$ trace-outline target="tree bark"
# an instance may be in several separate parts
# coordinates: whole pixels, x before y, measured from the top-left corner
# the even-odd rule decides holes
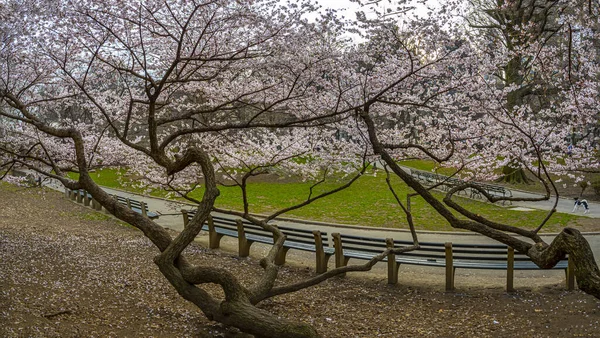
[[[319,337],[319,335],[313,327],[307,324],[287,320],[276,316],[270,313],[245,302],[223,302],[221,305],[221,312],[214,318],[219,322],[237,327],[244,332],[252,334],[258,337],[265,337],[274,338],[278,337],[295,338],[308,338]]]
[[[569,259],[574,265],[574,271],[578,287],[583,291],[600,299],[600,271],[596,262],[591,248],[588,242],[582,234],[577,230],[573,228],[565,228],[553,241],[550,245],[544,246],[539,244],[532,246],[527,254],[531,257],[534,262],[543,268],[551,268],[568,253]]]
[[[243,332],[251,334],[257,337],[274,338],[286,337],[295,338],[315,338],[320,336],[316,330],[308,324],[281,318],[253,305],[242,290],[238,288],[236,292],[226,291],[226,300],[218,302],[199,287],[186,281],[178,268],[159,258],[158,255],[156,262],[161,272],[183,298],[198,306],[209,319],[230,326],[235,327]],[[239,285],[237,280],[233,279],[228,282]]]
[[[83,159],[80,168],[79,184],[89,192],[113,215],[143,231],[146,236],[157,246],[161,253],[155,257],[155,262],[161,272],[181,296],[194,304],[210,319],[239,329],[244,332],[260,337],[277,338],[281,337],[308,338],[319,337],[318,333],[310,325],[281,318],[257,307],[251,303],[248,290],[244,288],[234,275],[224,270],[212,267],[192,266],[185,258],[182,252],[193,240],[200,231],[204,222],[208,217],[219,193],[216,187],[214,172],[209,157],[200,150],[189,150],[179,161],[166,166],[172,174],[194,162],[200,164],[203,169],[207,188],[198,207],[196,216],[180,234],[174,239],[161,227],[151,220],[119,204],[98,186],[88,175]],[[225,300],[220,301],[199,286],[207,283],[219,284],[225,294]],[[76,145],[84,141],[76,140]]]
[[[365,123],[374,152],[380,156],[398,177],[414,190],[443,217],[448,221],[453,228],[466,229],[496,240],[526,254],[537,265],[541,268],[552,268],[569,253],[569,259],[574,265],[574,271],[579,288],[583,291],[600,299],[600,271],[588,242],[578,230],[571,228],[565,228],[554,240],[550,245],[542,241],[535,232],[521,234],[537,242],[533,244],[512,235],[518,231],[502,224],[497,224],[485,219],[478,219],[479,215],[472,216],[467,213],[468,220],[463,220],[456,217],[451,213],[447,206],[452,204],[451,196],[447,196],[443,204],[418,182],[400,168],[394,160],[384,148],[378,138],[375,125],[366,106],[360,115]],[[457,209],[458,205],[453,208]]]
[[[532,181],[528,178],[527,178],[525,170],[522,167],[516,168],[509,166],[504,166],[502,169],[503,176],[497,182],[516,183],[521,183],[528,184]]]

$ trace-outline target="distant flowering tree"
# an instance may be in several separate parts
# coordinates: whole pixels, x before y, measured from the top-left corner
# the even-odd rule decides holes
[[[310,325],[281,318],[255,306],[265,299],[306,288],[348,271],[366,271],[392,251],[398,254],[419,247],[409,208],[402,203],[389,183],[413,230],[414,246],[386,250],[367,263],[338,268],[291,285],[276,285],[279,267],[274,263],[286,237],[268,222],[282,213],[301,207],[352,185],[374,160],[383,161],[389,174],[398,175],[453,226],[474,231],[509,245],[528,255],[541,267],[551,267],[568,253],[575,263],[580,288],[600,298],[598,270],[586,240],[574,229],[565,229],[552,244],[544,243],[537,233],[554,211],[533,232],[484,218],[462,207],[452,196],[462,189],[477,189],[491,202],[517,198],[492,196],[471,181],[475,178],[491,179],[497,175],[496,169],[515,161],[530,169],[547,188],[546,200],[555,189],[549,173],[564,170],[566,166],[593,166],[579,149],[567,159],[561,151],[566,131],[594,121],[595,77],[586,74],[597,71],[585,47],[579,53],[581,66],[568,68],[573,81],[552,105],[533,113],[527,105],[506,109],[506,96],[516,88],[498,88],[490,78],[504,54],[497,55],[469,38],[453,15],[454,3],[445,4],[427,20],[406,20],[401,26],[387,11],[361,15],[352,27],[331,12],[310,22],[302,18],[316,9],[309,1],[282,5],[279,1],[187,0],[159,1],[53,1],[24,4],[16,0],[0,6],[1,23],[0,74],[0,164],[4,170],[18,164],[59,180],[69,189],[85,189],[113,215],[141,230],[161,250],[154,262],[181,296],[198,306],[208,318],[263,337],[313,337],[319,335]],[[238,186],[242,194],[244,210],[228,211],[270,230],[277,239],[261,264],[265,274],[254,285],[243,285],[235,273],[187,261],[182,252],[192,242],[215,207],[219,184]],[[175,239],[156,223],[116,203],[90,177],[89,170],[110,165],[126,166],[140,177],[140,183],[161,187],[197,203],[197,214]],[[248,199],[248,179],[265,174],[295,175],[313,183],[306,199],[261,219],[254,217]],[[457,175],[467,180],[452,187],[442,202],[433,196],[430,188],[412,178],[396,161],[411,157],[428,158],[457,168]],[[565,81],[565,69],[557,59],[555,48],[541,49],[537,59],[540,75],[559,84]],[[338,187],[325,192],[312,189],[325,180],[337,180]],[[204,284],[218,284],[224,293],[224,300],[203,289]],[[350,44],[343,40],[346,31],[362,34],[362,43]],[[201,200],[190,197],[189,192],[201,184],[205,190]],[[79,173],[77,181],[65,177],[67,170]],[[394,13],[404,13],[410,9],[399,6]],[[513,237],[511,233],[527,237],[528,241]]]
[[[552,267],[568,253],[574,265],[579,288],[600,298],[600,273],[588,243],[576,229],[566,228],[549,244],[540,239],[539,232],[556,210],[559,195],[551,174],[570,174],[575,170],[598,170],[597,157],[589,151],[593,138],[582,139],[567,156],[570,133],[574,130],[587,130],[597,124],[598,76],[599,8],[592,6],[580,7],[569,1],[547,1],[549,9],[556,5],[573,10],[561,12],[559,18],[551,18],[559,24],[550,34],[554,40],[520,45],[518,50],[500,48],[492,41],[472,35],[473,31],[454,25],[463,23],[452,19],[421,22],[418,30],[410,29],[409,36],[418,41],[418,51],[405,42],[411,38],[401,36],[393,21],[381,12],[376,20],[364,20],[376,41],[389,41],[378,49],[370,47],[357,53],[358,57],[373,56],[370,69],[360,74],[362,104],[356,103],[356,113],[362,120],[375,154],[379,155],[392,171],[421,196],[454,227],[477,232],[506,244],[526,254],[542,268]],[[555,199],[554,207],[533,231],[506,224],[501,220],[489,219],[470,211],[452,196],[464,189],[476,190],[491,202],[503,201]],[[457,168],[457,175],[468,179],[463,183],[453,183],[442,202],[435,198],[429,189],[398,166],[396,161],[408,156],[418,156]],[[546,188],[546,195],[539,198],[520,198],[491,195],[470,179],[496,179],[507,164],[525,168]],[[527,68],[516,70],[514,76],[536,79],[500,85],[497,80],[498,66],[510,64],[516,55],[527,56]],[[544,28],[513,22],[514,35],[524,39]],[[526,100],[514,100],[514,92],[538,92],[537,98],[544,96],[536,105]],[[415,116],[409,124],[401,125],[389,121],[407,110]],[[499,6],[507,10],[519,4],[532,5],[531,10],[539,10],[533,2],[505,1]],[[443,17],[453,11],[448,5],[438,9]],[[412,137],[414,128],[418,128],[419,137]],[[454,32],[444,40],[443,31]],[[410,218],[410,209],[402,206]],[[418,36],[423,31],[434,34]],[[528,240],[519,239],[512,234],[520,235]],[[513,102],[508,108],[506,102]]]
[[[498,84],[507,88],[507,92],[504,98],[507,110],[526,109],[530,111],[520,113],[533,114],[549,110],[564,110],[571,111],[571,116],[562,115],[566,118],[575,118],[579,115],[589,116],[580,110],[592,109],[596,90],[593,84],[597,66],[592,61],[597,59],[598,40],[595,36],[597,32],[597,9],[589,2],[579,1],[530,0],[526,1],[502,1],[470,0],[467,22],[484,46],[483,50],[495,59],[499,69],[492,75]],[[590,144],[599,133],[596,123],[588,123],[581,128],[564,125],[563,136],[565,142],[576,144],[581,136],[585,139],[579,151],[590,150]],[[508,163],[503,169],[503,180],[510,182],[528,182],[523,165],[517,161]],[[580,95],[579,100],[574,100],[574,95]],[[563,146],[561,152],[566,152]]]
[[[342,100],[345,85],[329,78],[343,66],[341,27],[331,14],[309,22],[302,18],[315,7],[308,2],[294,2],[284,6],[276,1],[231,1],[227,0],[177,1],[89,1],[22,3],[14,0],[3,6],[1,62],[0,121],[3,138],[0,142],[1,166],[7,170],[18,164],[59,180],[69,189],[85,189],[113,215],[143,231],[161,252],[154,260],[161,272],[185,299],[197,305],[208,318],[264,337],[306,337],[318,335],[311,326],[286,320],[254,306],[264,299],[310,286],[343,272],[369,269],[372,264],[331,271],[298,284],[274,286],[279,268],[274,261],[286,239],[279,230],[267,222],[278,215],[303,206],[349,186],[366,170],[370,153],[366,139],[352,139],[335,136],[355,126],[348,104]],[[272,231],[277,240],[261,264],[265,275],[254,285],[243,285],[233,273],[217,268],[189,262],[181,252],[194,240],[213,208],[219,184],[236,185],[242,190],[244,210],[232,212]],[[92,180],[89,174],[90,169],[113,165],[126,166],[140,177],[142,183],[162,187],[197,202],[197,215],[175,239],[154,222],[119,205]],[[304,201],[274,213],[266,219],[253,218],[248,202],[247,180],[266,173],[295,175],[314,182]],[[313,192],[315,186],[327,179],[335,179],[340,186],[329,191]],[[207,283],[220,285],[225,295],[224,301],[202,288]],[[187,192],[199,185],[203,186],[204,194],[199,201],[189,197]],[[77,180],[68,179],[64,174],[70,170],[80,174]]]

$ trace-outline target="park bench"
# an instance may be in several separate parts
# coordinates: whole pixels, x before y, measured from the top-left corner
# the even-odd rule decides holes
[[[151,219],[155,219],[161,216],[157,213],[149,211],[147,204],[145,202],[127,198],[115,195],[109,195],[116,199],[118,203],[122,204],[126,206],[130,209],[147,217]],[[96,210],[101,210],[101,206],[98,202],[94,200],[91,194],[82,189],[76,190],[70,190],[65,188],[65,193],[67,197],[80,203],[84,203],[85,206],[89,206],[91,201],[92,207]]]
[[[157,213],[149,211],[147,204],[145,202],[116,195],[110,195],[117,200],[117,202],[128,207],[130,209],[147,217],[151,219],[157,219],[160,215]]]
[[[465,183],[463,180],[454,177],[450,177],[429,172],[412,169],[410,169],[410,173],[412,177],[427,184],[437,184],[443,182],[439,187],[440,190],[447,191],[453,187]],[[461,190],[456,193],[459,195],[463,193],[467,195],[466,191]]]
[[[485,187],[486,191],[492,195],[501,195],[504,197],[512,197],[512,191],[502,186],[492,185],[487,184]]]
[[[410,169],[411,176],[427,184],[436,184],[441,182],[445,182],[438,187],[445,192],[456,186],[465,183],[463,180],[456,178],[418,170]],[[512,197],[512,191],[502,186],[476,182],[470,182],[473,184],[477,185],[491,195],[506,197]],[[470,189],[469,197],[473,199],[482,199],[483,197],[479,191],[475,189]],[[502,205],[506,203],[506,201],[502,201]],[[468,194],[465,190],[464,194]],[[462,190],[457,193],[460,194]]]
[[[441,177],[439,177],[440,175],[429,172],[419,170],[411,169],[410,170],[410,174],[415,178],[420,181],[432,184],[437,183],[439,182]]]
[[[101,210],[101,206],[98,202],[94,200],[92,196],[84,190],[82,189],[76,190],[72,190],[65,188],[65,193],[66,197],[70,199],[79,203],[84,203],[85,206],[90,206],[90,202],[93,209],[97,210]]]
[[[440,179],[440,182],[444,182],[440,187],[440,189],[444,191],[448,191],[452,188],[456,186],[460,186],[460,185],[465,183],[466,182],[462,180],[457,178],[451,177],[449,178],[444,176],[444,177]],[[459,195],[462,193],[467,194],[466,190],[460,190],[455,194]]]
[[[479,186],[489,194],[494,196],[511,197],[513,196],[511,190],[506,188],[502,186],[488,184],[482,183],[474,183]],[[474,189],[471,189],[471,198],[483,198],[480,192]],[[502,201],[502,204],[505,204],[506,201]]]
[[[391,254],[383,260],[388,263],[388,284],[397,284],[400,264],[440,267],[446,268],[446,291],[453,291],[455,272],[457,268],[476,269],[507,270],[507,291],[513,291],[514,270],[540,270],[525,254],[515,253],[513,248],[500,244],[468,244],[434,243],[422,242],[419,249],[396,255]],[[388,248],[412,246],[413,242],[389,239],[358,236],[335,234],[332,234],[334,243],[336,267],[346,266],[350,258],[369,260],[381,253]],[[573,268],[568,259],[564,259],[551,269],[565,269],[567,288],[571,291],[574,287],[574,279]]]
[[[259,226],[244,220],[238,219],[236,220],[220,216],[212,215],[202,229],[209,232],[209,248],[214,249],[219,248],[221,238],[224,236],[233,237],[238,239],[238,252],[240,257],[245,257],[249,256],[250,248],[253,243],[273,244],[273,234]],[[289,249],[293,249],[312,252],[316,253],[316,272],[321,273],[326,272],[329,258],[333,255],[334,249],[327,246],[327,233],[316,230],[311,230],[282,226],[277,226],[286,237],[283,247],[276,258],[275,262],[278,266],[285,264],[286,256]],[[195,215],[195,211],[182,210],[184,222],[185,227]]]

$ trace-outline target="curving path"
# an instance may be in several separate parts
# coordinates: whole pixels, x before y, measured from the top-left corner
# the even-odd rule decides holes
[[[320,230],[329,234],[336,232],[353,235],[385,238],[390,237],[395,239],[410,240],[411,236],[407,230],[399,229],[365,227],[288,219],[278,219],[276,224]],[[183,220],[181,209],[191,209],[193,205],[147,196],[138,195],[119,190],[104,188],[107,192],[121,196],[145,201],[151,211],[156,211],[162,214],[156,221],[161,226],[179,231],[183,229]],[[458,269],[456,275],[461,277],[459,284],[469,283],[481,287],[496,287],[503,285],[506,272],[499,270],[476,270]],[[419,231],[419,240],[423,242],[482,243],[498,243],[493,240],[481,235],[469,232],[441,232]],[[516,286],[536,287],[553,284],[565,278],[562,271],[537,270],[531,271],[516,272],[515,279]],[[412,275],[430,276],[428,280],[437,281],[442,285],[444,280],[444,269],[418,266],[404,266],[401,273],[404,277],[410,279]],[[299,251],[291,250],[287,256],[298,264],[312,266],[314,262],[313,254]],[[600,233],[584,233],[591,246],[597,261],[600,265]],[[554,202],[522,202],[514,203],[510,208],[516,207],[549,210]],[[573,205],[570,199],[560,199],[557,208],[558,212],[571,212]],[[381,279],[387,272],[386,264],[377,264],[370,273]],[[600,218],[600,203],[590,203],[590,211],[586,216],[593,218]],[[53,189],[63,192],[64,188],[60,182],[47,180],[44,184]],[[225,238],[225,243],[227,250],[235,251],[237,247],[237,240]],[[537,195],[520,191],[513,191],[513,195],[528,197]],[[549,243],[557,234],[543,234],[542,237]],[[268,247],[258,245],[252,250],[260,250],[265,254]],[[207,240],[205,233],[201,233],[199,237],[200,241]],[[580,208],[579,213],[584,213]],[[330,266],[334,262],[330,260]]]
[[[372,237],[391,237],[397,239],[410,240],[410,233],[404,229],[376,228],[298,220],[284,218],[277,220],[276,224],[314,229],[318,229],[330,233],[337,232],[355,235],[362,235]],[[146,201],[150,210],[158,212],[162,214],[156,222],[162,226],[176,230],[183,230],[183,220],[180,209],[191,209],[191,205],[148,196],[143,196],[119,190],[104,188],[107,192],[129,198]],[[495,241],[481,235],[469,232],[441,232],[419,231],[419,241],[437,242],[470,243],[495,243]],[[553,206],[553,201],[544,201],[542,202],[515,202],[510,208],[516,207],[549,210]],[[590,243],[596,257],[600,259],[600,233],[585,233],[586,237]],[[560,198],[557,208],[558,212],[570,213],[573,208],[573,200]],[[590,212],[584,216],[592,218],[600,218],[600,203],[590,202]],[[65,191],[61,183],[56,181],[46,181],[45,185],[56,190]],[[513,191],[514,196],[534,197],[539,195],[521,191]],[[542,234],[545,240],[551,241],[555,234]],[[583,214],[582,207],[576,213]]]

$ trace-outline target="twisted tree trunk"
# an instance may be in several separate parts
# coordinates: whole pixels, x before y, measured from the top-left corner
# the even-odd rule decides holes
[[[496,182],[517,183],[530,184],[531,180],[527,176],[525,170],[521,167],[503,166],[502,171],[503,175]]]
[[[409,174],[403,170],[399,166],[389,154],[378,138],[376,127],[366,106],[360,114],[367,127],[369,138],[373,146],[374,152],[380,156],[396,175],[417,193],[443,217],[447,220],[452,227],[472,231],[493,239],[512,247],[530,257],[533,262],[541,268],[552,268],[568,254],[570,260],[574,265],[574,271],[578,286],[583,291],[600,299],[600,272],[589,243],[578,230],[571,228],[565,228],[553,241],[550,245],[544,242],[536,231],[532,231],[492,221],[461,208],[456,202],[452,201],[452,194],[455,189],[448,192],[443,203],[436,198],[421,184]],[[458,218],[449,210],[448,206],[466,216],[468,220]],[[510,234],[518,234],[528,238],[536,244],[525,241]]]
[[[551,268],[568,253],[569,259],[574,265],[574,271],[578,287],[583,291],[600,299],[600,270],[597,265],[591,248],[588,242],[585,238],[577,229],[571,228],[565,228],[553,241],[550,245],[545,246],[540,244],[532,246],[527,254],[537,264],[543,268]]]
[[[160,270],[182,297],[196,305],[210,319],[229,326],[235,327],[243,332],[251,334],[257,337],[274,338],[284,337],[297,338],[313,338],[320,337],[316,330],[308,324],[294,321],[279,317],[253,305],[246,294],[245,289],[241,288],[236,279],[227,279],[232,276],[224,276],[217,278],[219,284],[229,284],[229,287],[224,287],[226,300],[220,301],[213,298],[200,288],[186,280],[182,272],[187,275],[186,268],[180,269],[159,258],[155,260]],[[196,276],[200,278],[207,276]]]
[[[197,214],[177,237],[173,239],[160,225],[120,204],[100,188],[90,177],[82,160],[79,180],[75,188],[84,187],[107,210],[116,217],[141,230],[155,245],[161,251],[154,260],[161,272],[182,297],[196,305],[209,319],[234,327],[258,337],[277,338],[281,337],[302,338],[320,337],[315,329],[310,325],[281,318],[256,307],[251,301],[252,292],[244,287],[236,277],[228,271],[214,267],[190,264],[182,253],[187,246],[195,239],[209,215],[219,194],[214,176],[214,170],[208,156],[202,150],[192,149],[187,152],[176,162],[165,165],[170,173],[177,172],[193,162],[199,164],[203,170],[206,188],[202,199],[197,208]],[[224,301],[216,298],[202,288],[203,284],[219,284],[225,295]]]

